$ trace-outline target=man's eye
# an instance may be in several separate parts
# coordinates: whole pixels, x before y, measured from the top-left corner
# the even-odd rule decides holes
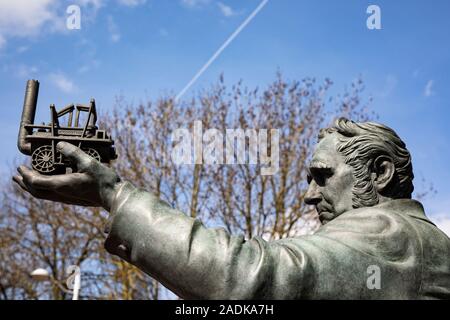
[[[316,170],[311,170],[311,178],[320,186],[325,184],[326,179],[327,179],[333,175],[333,171],[328,169],[314,169]]]
[[[321,174],[315,174],[314,177],[314,179],[319,186],[320,184],[320,186],[324,184],[325,180],[325,177]]]

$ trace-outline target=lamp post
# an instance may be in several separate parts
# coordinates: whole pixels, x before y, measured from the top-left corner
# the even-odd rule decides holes
[[[74,276],[74,282],[73,291],[68,290],[63,287],[48,271],[42,268],[38,268],[33,271],[30,274],[33,280],[41,282],[50,281],[58,286],[58,288],[62,290],[64,292],[70,294],[72,294],[72,300],[78,300],[79,293],[80,287],[81,277],[80,273],[75,273]]]
[[[31,272],[30,275],[35,281],[40,281],[40,282],[48,280],[50,276],[47,270],[46,270],[42,268],[38,268]]]

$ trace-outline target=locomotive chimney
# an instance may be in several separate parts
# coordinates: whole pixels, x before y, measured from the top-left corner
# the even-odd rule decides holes
[[[39,82],[36,80],[28,80],[25,93],[23,108],[18,138],[18,143],[17,143],[19,151],[26,155],[31,155],[31,143],[26,141],[26,136],[32,133],[32,129],[25,128],[26,125],[30,125],[34,124],[39,88]]]

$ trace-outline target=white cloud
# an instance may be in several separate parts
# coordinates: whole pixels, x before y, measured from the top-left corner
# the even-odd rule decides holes
[[[116,42],[120,41],[121,35],[117,33],[115,33],[111,35],[111,40],[112,42]]]
[[[145,4],[146,2],[146,0],[117,0],[119,4],[127,6],[133,7]]]
[[[77,72],[81,74],[83,74],[91,71],[92,70],[96,69],[100,66],[101,62],[102,61],[98,60],[94,59],[94,60],[88,62],[88,63],[81,66],[77,69]]]
[[[73,82],[69,79],[62,73],[58,72],[59,73],[51,73],[49,76],[50,81],[54,84],[57,88],[66,93],[71,93],[75,91],[76,87]]]
[[[113,17],[112,16],[108,16],[107,19],[108,26],[108,30],[110,34],[110,38],[112,42],[116,42],[120,41],[121,37],[121,35],[117,26],[114,21]]]
[[[27,46],[21,46],[19,47],[18,47],[16,51],[18,52],[16,53],[23,53],[29,50],[29,47]]]
[[[33,37],[48,33],[55,32],[62,33],[67,32],[66,23],[65,6],[71,4],[79,5],[82,9],[83,22],[92,22],[96,17],[97,11],[106,5],[109,0],[73,0],[66,2],[55,0],[0,0],[0,48],[4,47],[8,39],[12,37]],[[148,0],[116,0],[117,4],[132,7],[145,4]],[[111,36],[111,40],[115,42],[119,41],[121,35],[115,31]],[[209,0],[190,0],[189,2],[204,2]]]
[[[89,72],[91,68],[90,67],[89,65],[85,65],[81,66],[80,68],[78,68],[77,72],[82,74],[85,73]]]
[[[35,66],[30,66],[23,64],[4,64],[2,68],[2,72],[7,73],[8,73],[13,76],[20,79],[26,79],[33,78],[38,71],[38,68]]]
[[[97,17],[98,11],[106,5],[107,1],[108,0],[71,0],[69,1],[73,3],[67,3],[70,4],[74,3],[72,4],[78,5],[81,7],[81,11],[82,27],[86,25],[93,24],[95,21]]]
[[[99,9],[105,6],[108,0],[74,0],[76,4],[77,4],[84,7],[89,7],[97,11]],[[116,0],[116,1],[119,5],[130,6],[128,7],[133,7],[145,4],[148,0]]]
[[[22,37],[39,35],[44,27],[48,26],[54,29],[58,26],[61,19],[56,14],[57,4],[57,0],[35,0],[31,1],[27,0],[0,0],[0,34],[3,39],[13,36],[17,36]]]
[[[0,33],[0,49],[6,45],[6,40]]]
[[[397,87],[398,81],[397,77],[391,74],[389,75],[387,75],[385,82],[384,87],[381,93],[382,98],[383,97],[386,97],[390,95],[394,90]]]
[[[196,7],[200,7],[201,6],[209,3],[211,1],[209,0],[181,0],[181,2],[184,6],[192,8]]]
[[[160,36],[165,37],[169,36],[169,34],[168,30],[164,28],[160,28],[159,30],[159,34]]]
[[[33,66],[19,65],[17,68],[16,72],[16,76],[20,77],[21,78],[32,78],[32,75],[37,73],[38,70],[37,67]]]
[[[217,4],[221,12],[225,17],[229,17],[233,16],[237,14],[230,6],[228,6],[221,2],[218,2]]]
[[[424,91],[424,96],[427,97],[433,96],[436,93],[433,90],[434,81],[433,80],[429,80],[426,85]]]
[[[76,4],[78,4],[81,6],[86,7],[90,7],[95,9],[96,10],[104,6],[104,0],[76,0]]]

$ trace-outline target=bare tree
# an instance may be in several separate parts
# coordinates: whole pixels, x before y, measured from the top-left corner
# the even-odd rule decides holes
[[[106,213],[97,208],[85,208],[38,200],[14,187],[8,183],[3,195],[0,219],[0,299],[70,299],[66,282],[68,275],[66,271],[68,266],[73,265],[79,266],[82,270],[81,299],[146,299],[154,297],[151,280],[132,266],[106,253],[103,247],[104,238],[103,230],[106,220]],[[30,278],[30,272],[38,268],[49,270],[50,278],[48,282],[39,283]]]

